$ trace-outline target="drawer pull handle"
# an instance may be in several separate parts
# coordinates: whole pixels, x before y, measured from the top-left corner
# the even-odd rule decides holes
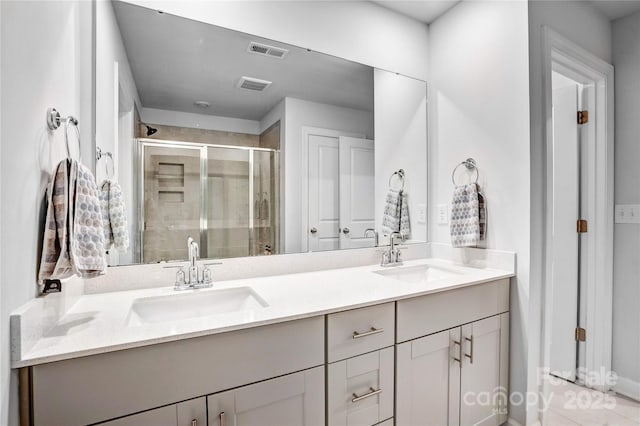
[[[360,332],[354,331],[352,337],[354,339],[365,337],[383,332],[384,330],[385,329],[381,328],[376,329],[375,327],[371,327],[370,331],[364,332]]]
[[[221,426],[225,426],[225,413],[224,411],[219,413],[219,425]]]
[[[193,419],[191,422],[191,426],[197,426],[197,419]]]
[[[362,400],[381,393],[383,389],[377,389],[377,390],[372,387],[370,387],[370,392],[367,393],[360,396],[359,396],[355,393],[353,393],[352,403],[355,403]]]

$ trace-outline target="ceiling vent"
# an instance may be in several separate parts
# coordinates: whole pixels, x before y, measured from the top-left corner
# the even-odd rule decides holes
[[[283,59],[288,54],[288,50],[260,43],[254,42],[250,42],[247,50],[248,52],[279,59]]]
[[[257,91],[263,91],[270,86],[273,82],[245,76],[240,78],[240,79],[237,85],[239,88],[248,90]]]

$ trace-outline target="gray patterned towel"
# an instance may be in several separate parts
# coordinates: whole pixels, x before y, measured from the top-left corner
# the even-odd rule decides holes
[[[475,182],[467,185],[456,186],[454,190],[451,209],[450,230],[453,247],[476,247],[481,239],[480,212],[479,193],[478,186]]]
[[[64,279],[74,274],[69,255],[69,228],[68,224],[69,218],[69,176],[71,164],[69,160],[64,160],[58,164],[47,190],[47,210],[41,258],[38,278],[41,283],[48,279]]]
[[[382,228],[383,233],[388,235],[392,232],[399,232],[405,239],[410,237],[411,231],[408,206],[408,199],[407,195],[404,191],[400,191],[393,189],[389,189],[386,200],[383,217]]]
[[[76,273],[84,278],[89,278],[104,274],[106,269],[105,249],[101,207],[100,209],[99,193],[94,177],[89,169],[77,161],[72,161],[71,168],[70,197],[72,209],[71,246],[71,254],[72,264]]]
[[[106,179],[101,185],[100,192],[100,200],[104,230],[105,246],[106,250],[113,248],[122,252],[127,252],[129,245],[129,239],[125,208],[121,187],[115,182]]]
[[[69,277],[75,273],[85,278],[95,277],[104,273],[106,266],[104,254],[104,238],[102,234],[102,221],[95,180],[88,169],[74,160],[66,159],[59,163],[47,190],[47,211],[41,259],[38,277],[40,282],[49,279],[61,279]]]

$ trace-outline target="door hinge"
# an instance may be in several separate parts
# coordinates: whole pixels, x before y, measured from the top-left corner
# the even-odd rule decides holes
[[[582,219],[578,219],[580,220],[577,220],[577,232],[580,233],[586,233],[587,231],[587,220]]]
[[[589,118],[589,114],[588,111],[578,111],[577,114],[577,123],[580,124],[584,124],[588,123]]]
[[[575,340],[579,342],[583,342],[586,341],[586,331],[585,329],[580,327],[576,327],[575,332]]]

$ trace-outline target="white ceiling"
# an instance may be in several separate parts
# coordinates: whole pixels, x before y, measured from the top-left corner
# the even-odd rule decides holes
[[[415,0],[411,1],[395,0],[374,0],[372,1],[384,7],[425,23],[430,24],[447,11],[462,0]]]
[[[242,33],[120,2],[113,1],[114,9],[141,101],[144,107],[255,120],[260,120],[285,96],[373,112],[373,71],[371,67]],[[251,40],[290,50],[285,59],[276,59],[246,52]],[[236,84],[242,76],[253,77],[274,82],[264,92],[256,92],[237,88]],[[197,100],[210,101],[210,108],[198,108],[193,103]]]
[[[640,0],[592,0],[591,2],[611,20],[618,19],[635,13],[640,12]]]

